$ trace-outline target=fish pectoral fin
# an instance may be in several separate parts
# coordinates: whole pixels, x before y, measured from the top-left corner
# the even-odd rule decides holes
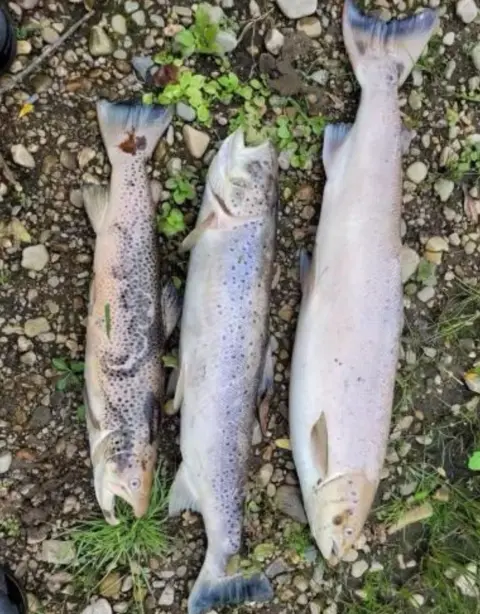
[[[323,163],[327,177],[330,174],[331,168],[336,157],[337,153],[347,138],[353,124],[349,123],[338,123],[334,124],[328,124],[325,129],[322,156]]]
[[[100,229],[105,216],[106,211],[108,207],[110,194],[109,189],[107,186],[93,184],[85,184],[82,188],[82,192],[85,208],[91,224],[95,232],[98,233]]]
[[[265,352],[262,379],[258,390],[257,397],[259,420],[262,432],[265,436],[267,428],[270,402],[273,395],[274,373],[274,363],[272,347],[273,347],[272,338],[270,338]]]
[[[164,328],[165,339],[169,338],[173,332],[177,324],[181,310],[181,303],[176,289],[172,282],[168,282],[163,288],[161,294],[161,304],[162,320]]]
[[[299,262],[300,274],[300,281],[302,293],[304,297],[308,296],[310,294],[314,281],[314,267],[312,263],[312,259],[304,248],[300,252]]]
[[[185,368],[184,364],[180,363],[180,367],[178,369],[178,375],[176,376],[176,380],[177,378],[175,392],[173,403],[174,410],[177,411],[179,410],[183,401],[184,394],[185,376]]]
[[[215,227],[217,223],[217,216],[215,212],[211,212],[208,216],[193,229],[182,242],[179,248],[179,252],[182,253],[190,250],[194,247],[201,237],[206,230],[210,229]]]
[[[170,491],[169,502],[169,516],[176,516],[185,510],[189,510],[200,513],[201,512],[198,498],[188,478],[185,466],[186,465],[182,462],[178,470]]]
[[[328,431],[326,417],[324,411],[322,413],[317,421],[314,425],[311,431],[311,445],[312,457],[314,464],[321,476],[322,480],[328,475]]]

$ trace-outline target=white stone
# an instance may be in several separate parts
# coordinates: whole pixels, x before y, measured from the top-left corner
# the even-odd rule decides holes
[[[297,23],[297,30],[304,33],[306,35],[311,38],[316,38],[320,37],[322,30],[321,22],[318,18],[314,17],[307,17],[300,19]]]
[[[265,38],[265,46],[268,51],[273,55],[278,55],[280,51],[284,44],[285,38],[283,34],[277,29],[273,27],[267,34]]]
[[[434,185],[434,189],[437,194],[442,202],[446,202],[450,197],[454,189],[455,184],[452,180],[441,178],[436,181]]]
[[[457,15],[464,23],[468,24],[475,20],[478,14],[478,8],[474,0],[458,0],[456,7],[456,11]]]
[[[171,606],[174,602],[175,591],[172,585],[167,585],[160,596],[159,603],[160,606]]]
[[[471,53],[472,60],[474,64],[476,69],[480,72],[480,43],[477,43],[473,49]]]
[[[417,294],[417,298],[422,302],[426,303],[433,299],[435,295],[435,289],[431,286],[426,286],[420,290]]]
[[[44,245],[40,244],[39,245],[29,246],[23,249],[21,266],[24,268],[35,271],[41,271],[48,263],[49,259],[49,255],[47,250]]]
[[[91,148],[87,147],[84,147],[79,153],[77,158],[80,169],[85,167],[95,158],[96,154],[95,150]]]
[[[454,44],[455,40],[455,33],[453,32],[447,32],[441,41],[447,46],[451,46]]]
[[[138,10],[132,14],[132,20],[140,27],[141,27],[145,26],[146,22],[146,16],[144,11],[142,10]]]
[[[429,239],[426,244],[425,249],[432,252],[445,252],[449,251],[449,246],[447,240],[440,236],[434,236]]]
[[[121,35],[127,35],[127,24],[126,20],[124,16],[120,14],[117,14],[112,17],[111,24],[113,31]]]
[[[209,134],[200,131],[186,124],[183,128],[183,136],[187,147],[192,156],[197,159],[202,158],[208,147],[210,140]]]
[[[418,161],[413,163],[407,168],[406,175],[413,183],[418,184],[422,182],[426,177],[428,172],[428,168],[425,163],[421,162],[422,161]]]
[[[97,57],[110,55],[114,51],[114,47],[112,41],[108,36],[103,28],[99,26],[93,26],[90,31],[89,44],[89,50],[92,56]]]
[[[417,252],[408,246],[404,245],[401,252],[401,271],[402,283],[406,283],[414,274],[416,271],[420,261],[420,257]]]
[[[81,614],[112,614],[112,609],[109,603],[106,599],[100,599],[83,610]]]
[[[363,559],[360,559],[353,564],[351,570],[351,575],[355,578],[359,578],[368,570],[369,566],[367,562]]]
[[[44,317],[40,317],[36,318],[33,318],[26,321],[24,327],[24,332],[27,337],[32,338],[44,333],[49,332],[50,326],[46,318]]]
[[[9,471],[12,461],[12,456],[11,452],[7,451],[3,451],[5,452],[0,453],[0,475],[5,473]]]
[[[233,31],[229,30],[222,30],[218,32],[215,40],[216,44],[222,49],[224,53],[229,53],[235,49],[238,43],[237,37]]]
[[[317,0],[276,0],[279,7],[286,17],[290,19],[297,19],[311,15],[317,10]]]
[[[253,19],[257,19],[261,17],[261,11],[259,6],[256,0],[250,0],[249,4],[249,8],[250,14]]]
[[[11,146],[11,152],[13,161],[20,166],[31,169],[35,168],[35,162],[33,157],[27,149],[21,144]]]

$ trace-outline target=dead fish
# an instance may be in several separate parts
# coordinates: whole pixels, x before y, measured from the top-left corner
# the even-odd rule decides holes
[[[120,497],[130,504],[137,518],[143,516],[148,508],[157,455],[159,412],[163,399],[164,375],[161,360],[164,344],[174,329],[179,315],[179,307],[174,287],[170,283],[160,289],[160,267],[155,224],[156,213],[145,166],[159,140],[171,122],[173,109],[132,103],[111,103],[101,100],[97,105],[97,114],[101,132],[112,168],[110,189],[92,185],[84,186],[84,199],[88,216],[96,234],[93,281],[91,285],[87,329],[85,372],[85,404],[96,497],[108,523],[118,524],[114,511],[115,497]]]
[[[292,360],[289,409],[292,448],[310,527],[323,556],[328,560],[342,557],[358,538],[371,508],[381,474],[389,431],[403,311],[400,253],[401,249],[400,226],[402,180],[401,167],[402,131],[397,89],[404,82],[436,27],[438,14],[432,10],[426,10],[410,18],[386,23],[360,13],[352,1],[346,0],[343,17],[344,41],[357,78],[362,88],[360,107],[354,125],[328,125],[324,135],[323,160],[327,177],[312,263],[303,253],[301,260],[302,300]]]
[[[251,444],[255,407],[271,389],[273,378],[269,339],[269,303],[273,273],[277,201],[277,156],[271,144],[266,142],[256,147],[245,147],[243,131],[238,130],[225,140],[210,166],[202,205],[196,227],[184,241],[183,249],[191,249],[182,315],[180,345],[180,369],[174,402],[176,408],[181,407],[181,446],[182,460],[170,494],[169,513],[173,516],[186,509],[202,513],[208,540],[206,558],[188,601],[188,614],[199,614],[221,604],[269,600],[273,595],[271,585],[262,573],[246,578],[239,574],[227,576],[228,559],[239,551],[241,542],[244,490]]]
[[[19,614],[19,611],[17,607],[11,600],[9,596],[6,577],[5,573],[0,566],[0,614]]]

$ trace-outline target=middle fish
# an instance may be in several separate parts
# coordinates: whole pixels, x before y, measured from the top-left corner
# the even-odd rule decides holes
[[[174,402],[177,409],[181,406],[181,450],[183,461],[176,476],[170,496],[170,516],[187,509],[200,512],[204,520],[208,543],[205,561],[189,598],[188,614],[199,614],[221,604],[270,600],[274,594],[266,575],[260,573],[246,578],[239,574],[227,576],[228,559],[239,551],[242,531],[244,492],[247,475],[255,408],[263,394],[271,389],[273,378],[269,338],[269,309],[275,248],[278,166],[275,150],[269,141],[255,147],[245,147],[243,132],[238,130],[225,140],[212,162],[208,173],[203,200],[196,227],[184,241],[183,250],[192,248],[185,292],[180,339],[180,370]]]

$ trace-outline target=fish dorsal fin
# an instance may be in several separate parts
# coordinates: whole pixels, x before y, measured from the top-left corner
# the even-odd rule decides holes
[[[319,418],[311,430],[311,442],[312,458],[314,465],[320,474],[322,481],[328,476],[328,431],[326,417],[323,411]]]
[[[325,129],[322,156],[323,163],[327,177],[330,174],[333,162],[336,157],[337,153],[347,138],[352,126],[352,123],[339,123],[335,124],[328,124]]]

